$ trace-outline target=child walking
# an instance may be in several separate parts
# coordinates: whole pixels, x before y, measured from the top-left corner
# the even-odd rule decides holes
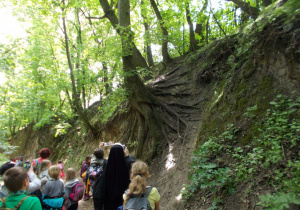
[[[42,196],[43,202],[43,209],[62,209],[64,201],[63,195],[64,193],[64,185],[62,181],[60,179],[60,173],[61,171],[59,166],[57,165],[52,165],[48,170],[48,171],[50,178],[48,182],[45,185],[42,192],[43,194],[43,198]]]
[[[25,169],[21,167],[14,167],[9,169],[4,173],[3,178],[4,183],[7,188],[11,193],[6,197],[4,198],[0,204],[1,209],[5,209],[8,208],[12,209],[29,210],[42,210],[41,204],[38,198],[36,197],[29,196],[29,192],[26,192],[29,187],[29,182],[26,169]]]
[[[90,183],[86,182],[88,181],[87,176],[86,176],[90,166],[91,161],[91,157],[88,155],[87,157],[86,155],[85,161],[82,162],[82,164],[80,172],[80,176],[85,184],[86,189],[85,190],[84,196],[84,200],[88,200],[90,197],[89,198],[90,187]]]
[[[66,200],[65,202],[65,206],[67,210],[77,210],[78,208],[78,201],[73,201],[70,199],[69,198],[71,193],[72,193],[74,186],[81,182],[76,178],[76,171],[72,168],[68,168],[66,172],[65,194],[64,196]]]
[[[49,197],[58,197],[63,196],[64,190],[64,185],[62,181],[60,181],[60,173],[61,171],[59,166],[57,165],[52,165],[48,170],[48,171],[50,178],[48,182],[46,184],[42,192],[43,194],[48,196]]]
[[[43,160],[41,163],[41,165],[39,171],[38,177],[40,178],[41,182],[41,190],[43,194],[43,191],[47,182],[49,181],[50,177],[48,173],[48,169],[50,168],[51,164],[52,163],[48,160]]]
[[[146,180],[149,176],[148,167],[144,162],[140,161],[136,161],[132,166],[131,170],[131,174],[130,179],[131,177],[131,182],[129,186],[129,188],[123,195],[124,202],[123,206],[123,210],[127,209],[126,208],[126,205],[129,204],[129,199],[130,201],[131,196],[137,196],[142,195],[148,193],[148,201],[151,207],[151,210],[159,210],[159,204],[160,196],[156,188],[150,186],[146,186]]]

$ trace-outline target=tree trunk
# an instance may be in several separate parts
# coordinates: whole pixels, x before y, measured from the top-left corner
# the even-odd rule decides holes
[[[102,7],[106,17],[108,18],[112,25],[116,30],[119,35],[120,33],[120,31],[118,27],[118,19],[110,5],[109,5],[107,0],[99,0],[100,3]],[[147,62],[146,61],[140,52],[136,47],[134,43],[132,43],[132,52],[133,60],[136,66],[138,66],[142,68],[148,68]]]
[[[189,3],[186,3],[185,6],[186,12],[186,16],[189,27],[189,33],[190,41],[190,45],[189,50],[192,51],[196,50],[197,49],[197,45],[198,43],[196,39],[195,38],[194,30],[193,28],[193,24],[191,20],[191,14],[189,8]]]
[[[255,7],[251,7],[249,2],[244,2],[241,0],[227,0],[225,1],[229,1],[233,2],[246,13],[254,19],[256,19],[258,17],[259,13],[259,9]]]
[[[163,33],[164,38],[163,36],[162,50],[163,62],[168,63],[172,60],[168,52],[168,32],[165,26],[164,27],[164,22],[156,4],[154,0],[150,0],[151,5],[153,9],[160,24],[161,29]]]
[[[235,7],[234,10],[234,23],[235,25],[233,26],[237,27],[237,9],[239,8]]]
[[[203,33],[206,31],[202,30],[205,28],[203,27],[206,23],[207,18],[208,19],[205,15],[205,12],[207,8],[208,4],[208,0],[206,0],[203,5],[202,9],[201,10],[198,14],[197,18],[197,22],[195,32],[197,34],[201,37],[202,43],[205,39],[205,35],[207,35]],[[200,17],[205,16],[204,20]]]
[[[108,68],[105,62],[102,62],[103,68],[103,75],[104,73],[103,77],[103,81],[105,86],[105,91],[104,95],[108,95],[111,91],[111,90],[108,77]]]
[[[74,113],[78,112],[76,111],[76,107],[72,99],[68,90],[67,89],[65,90],[67,97],[67,98],[69,102],[70,106]]]
[[[208,44],[209,30],[209,18],[206,23],[206,44]]]
[[[95,128],[90,124],[86,116],[83,112],[80,102],[79,98],[78,97],[75,83],[75,79],[71,60],[69,48],[67,31],[66,26],[66,19],[63,14],[62,22],[63,20],[63,30],[65,41],[66,53],[69,67],[70,71],[70,75],[72,83],[72,90],[74,97],[74,102],[76,109],[77,112],[79,116],[83,122],[86,128],[92,132],[94,136],[97,136],[97,132]],[[63,0],[63,4],[62,13],[64,13],[65,4],[65,0]]]
[[[82,64],[80,58],[81,58],[82,44],[82,33],[81,24],[79,16],[79,10],[80,9],[76,8],[76,12],[75,14],[77,22],[78,25],[76,26],[77,32],[77,45],[75,51],[76,49],[76,65],[75,63],[76,70],[78,73],[78,75],[83,75],[77,79],[77,87],[79,88],[76,90],[81,92],[78,92],[79,100],[81,97],[81,104],[82,104],[84,109],[86,109],[86,99],[85,80],[85,69]]]
[[[163,127],[162,122],[156,114],[152,106],[155,103],[156,99],[148,90],[143,83],[138,75],[139,74],[133,74],[132,71],[136,71],[137,67],[134,56],[127,53],[132,51],[130,48],[134,47],[131,34],[130,25],[130,7],[129,0],[119,0],[118,11],[119,20],[119,24],[124,30],[120,33],[122,42],[122,47],[123,55],[122,59],[124,72],[126,73],[124,78],[125,86],[129,93],[129,102],[131,106],[140,112],[145,119],[149,128],[156,145],[158,145],[157,143],[163,139],[163,135],[162,133]],[[152,155],[155,155],[157,148],[155,148]]]
[[[147,16],[144,15],[145,11],[144,12],[142,8],[141,10],[141,15],[143,19],[143,23],[145,30],[145,43],[147,56],[148,64],[150,67],[154,66],[153,55],[152,56],[151,42],[149,41],[150,39],[149,27],[148,20]],[[144,3],[144,1],[142,0],[141,3],[142,4],[141,8],[143,7]]]

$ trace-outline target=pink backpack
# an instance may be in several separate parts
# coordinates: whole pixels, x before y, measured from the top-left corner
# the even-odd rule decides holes
[[[84,185],[80,182],[81,183],[77,183],[73,188],[72,192],[69,197],[71,201],[76,202],[77,202],[83,198],[84,192]]]

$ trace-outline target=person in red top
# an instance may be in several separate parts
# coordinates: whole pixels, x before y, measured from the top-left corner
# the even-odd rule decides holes
[[[39,158],[33,161],[32,165],[33,167],[37,164],[39,164],[44,160],[49,158],[51,154],[51,151],[47,148],[42,148],[39,152],[39,156],[40,156]],[[52,163],[51,164],[52,166]]]
[[[58,161],[58,166],[59,166],[61,170],[60,177],[61,179],[65,178],[64,167],[64,166],[61,160]]]

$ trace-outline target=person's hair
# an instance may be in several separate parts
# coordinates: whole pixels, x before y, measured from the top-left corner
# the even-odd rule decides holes
[[[125,200],[124,201],[124,205],[125,207],[128,200],[129,200],[132,194],[136,195],[140,195],[145,193],[146,191],[146,179],[149,173],[147,164],[142,161],[139,161],[139,160],[134,163],[133,164],[131,170],[131,183],[130,183],[128,192]]]
[[[28,178],[26,169],[22,167],[14,167],[9,169],[4,173],[3,178],[4,184],[7,188],[9,191],[14,192],[21,190],[23,186],[24,180],[26,180]]]
[[[51,153],[51,152],[48,148],[44,148],[40,150],[39,153],[40,157],[42,158],[46,158],[50,157]]]
[[[51,161],[50,161],[46,159],[47,160],[43,160],[41,163],[40,168],[38,171],[39,171],[39,176],[40,174],[40,173],[49,168],[51,164]]]
[[[58,165],[54,165],[52,166],[48,169],[48,173],[51,178],[56,179],[56,180],[60,178],[61,169],[60,168]]]
[[[0,174],[2,177],[4,173],[9,169],[15,166],[15,163],[9,162],[5,163],[0,167]]]
[[[60,160],[57,162],[61,164],[63,162]]]
[[[89,155],[85,157],[85,161],[88,162],[86,161],[91,160],[91,155],[90,157]]]
[[[104,153],[103,149],[99,148],[97,148],[93,151],[95,152],[93,153],[95,157],[99,159],[103,159],[104,155]]]
[[[75,169],[71,168],[68,168],[66,172],[66,175],[65,182],[67,182],[71,180],[76,178],[76,173]]]

